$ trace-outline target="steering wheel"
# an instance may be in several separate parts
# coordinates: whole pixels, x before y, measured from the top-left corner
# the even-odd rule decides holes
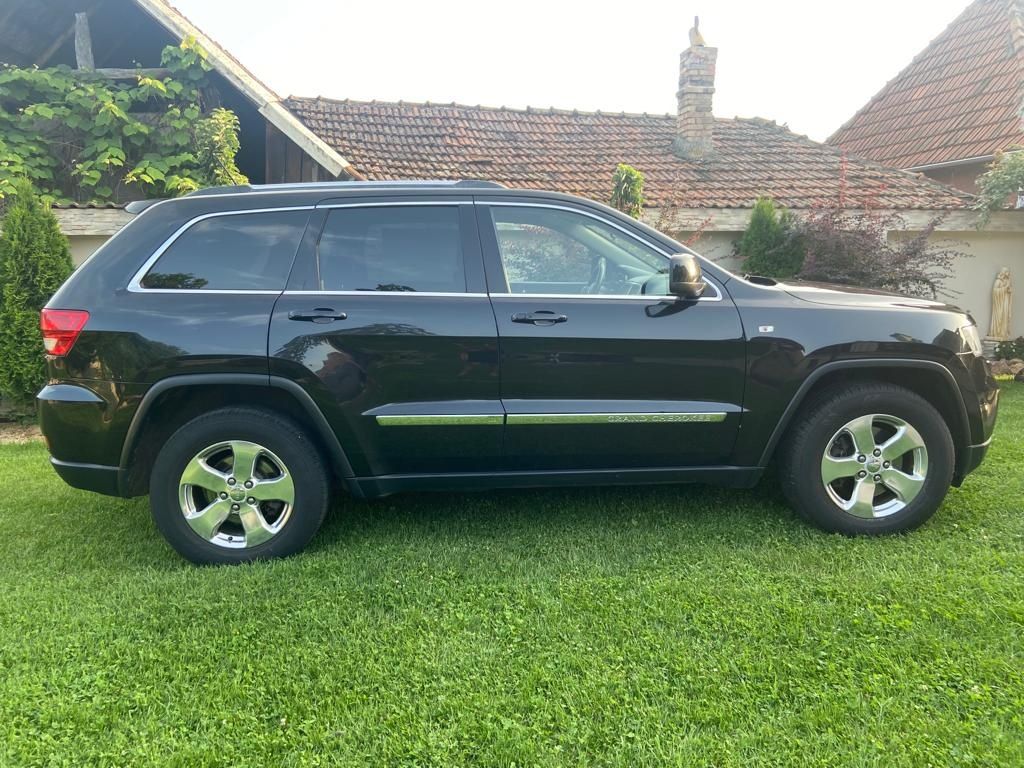
[[[592,263],[591,273],[589,282],[584,289],[584,294],[596,294],[600,292],[607,273],[607,259],[602,256],[598,256]]]

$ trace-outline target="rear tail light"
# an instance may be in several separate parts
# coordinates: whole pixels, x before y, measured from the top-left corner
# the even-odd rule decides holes
[[[47,354],[58,356],[64,356],[71,350],[89,317],[89,312],[81,310],[65,310],[44,308],[41,312],[40,323],[44,344]]]

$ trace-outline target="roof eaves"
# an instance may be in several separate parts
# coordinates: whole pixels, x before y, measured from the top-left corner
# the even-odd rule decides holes
[[[163,0],[134,0],[136,4],[174,35],[181,38],[193,37],[207,53],[209,62],[213,68],[256,105],[259,112],[329,172],[335,176],[346,175],[358,179],[363,177],[352,164],[310,130],[282,104],[280,97],[259,80],[215,41],[200,30],[176,9]]]

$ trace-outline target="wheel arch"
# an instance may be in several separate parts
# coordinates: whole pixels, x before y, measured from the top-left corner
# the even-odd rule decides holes
[[[269,409],[290,418],[308,431],[330,467],[335,478],[352,494],[360,495],[358,485],[351,479],[354,474],[344,450],[320,409],[306,391],[293,381],[263,374],[188,374],[165,378],[155,383],[144,395],[132,419],[121,450],[118,485],[122,496],[144,495],[147,491],[149,473],[159,449],[170,435],[183,424],[201,414],[221,407],[252,406]]]
[[[864,359],[857,360],[834,361],[820,366],[805,379],[791,400],[773,431],[761,455],[760,466],[767,466],[784,436],[802,407],[813,393],[840,382],[847,383],[854,381],[878,381],[894,384],[913,391],[932,405],[943,417],[951,431],[955,453],[954,485],[959,485],[966,473],[963,466],[967,453],[962,449],[970,443],[970,427],[966,408],[955,378],[949,368],[937,361],[906,359]]]

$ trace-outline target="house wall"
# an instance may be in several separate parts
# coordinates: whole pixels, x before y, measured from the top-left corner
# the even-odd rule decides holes
[[[72,259],[75,267],[79,266],[96,250],[105,242],[110,238],[106,236],[72,235],[68,237]]]
[[[977,177],[987,169],[987,162],[982,162],[924,170],[924,174],[935,180],[971,193],[977,193]]]
[[[266,168],[265,177],[267,183],[309,182],[330,180],[334,178],[295,143],[268,121],[266,127]]]
[[[956,277],[947,284],[950,289],[959,292],[948,301],[971,313],[984,336],[989,332],[991,314],[991,291],[997,274],[1002,267],[1010,268],[1013,292],[1011,335],[1015,337],[1024,335],[1024,233],[1008,233],[977,231],[943,233],[932,237],[936,241],[948,237],[966,243],[961,248],[968,256],[957,261],[956,268]]]

